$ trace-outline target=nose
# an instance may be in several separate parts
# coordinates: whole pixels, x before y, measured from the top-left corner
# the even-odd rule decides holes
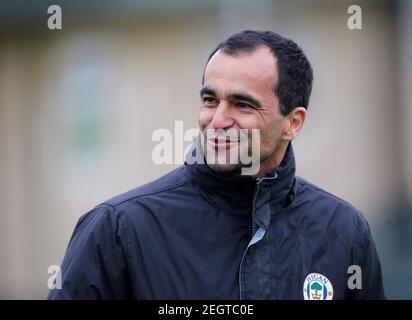
[[[212,120],[210,124],[210,128],[215,129],[227,129],[231,128],[235,124],[235,120],[233,118],[231,114],[231,111],[228,104],[221,100],[213,116]]]

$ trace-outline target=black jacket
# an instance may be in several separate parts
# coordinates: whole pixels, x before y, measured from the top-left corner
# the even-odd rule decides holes
[[[250,176],[231,176],[214,172],[205,164],[186,164],[153,182],[137,188],[103,203],[81,217],[71,238],[62,266],[62,288],[49,291],[49,299],[280,299],[327,299],[384,299],[380,264],[368,224],[360,212],[349,204],[299,177],[295,177],[295,162],[291,143],[281,164],[261,180]],[[349,289],[348,283],[350,265],[359,265],[361,272],[361,289]]]

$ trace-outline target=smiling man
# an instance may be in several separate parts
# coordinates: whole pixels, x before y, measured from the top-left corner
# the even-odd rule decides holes
[[[302,86],[306,85],[303,91],[298,93],[306,100],[291,110],[282,110],[276,92],[279,81],[278,61],[288,57],[276,57],[269,47],[255,39],[255,47],[236,51],[237,46],[242,46],[252,45],[254,42],[241,44],[242,39],[231,38],[227,45],[213,53],[207,65],[204,76],[204,86],[201,91],[202,102],[199,120],[199,125],[204,137],[208,142],[204,148],[207,162],[214,171],[240,173],[241,161],[236,164],[230,164],[226,155],[226,163],[220,164],[215,160],[216,164],[211,164],[214,154],[211,149],[218,148],[218,139],[207,138],[206,134],[207,130],[223,130],[258,129],[260,133],[260,149],[259,153],[260,163],[260,169],[256,176],[263,176],[280,164],[289,142],[295,138],[304,123],[307,105],[311,88],[312,72],[308,61],[302,61],[302,65],[285,65],[289,72],[300,72]],[[250,135],[248,135],[247,146],[253,146]],[[251,147],[245,147],[245,151],[252,152]],[[283,64],[289,64],[286,60]],[[212,158],[208,155],[213,153]],[[295,90],[298,88],[289,88]]]
[[[49,299],[298,299],[319,300],[342,299],[384,299],[384,293],[379,260],[368,224],[361,213],[348,203],[295,175],[295,161],[291,141],[298,135],[305,121],[313,79],[310,63],[300,48],[292,41],[272,32],[244,31],[221,43],[211,54],[204,71],[199,120],[200,134],[187,158],[185,165],[158,179],[100,204],[80,219],[71,238],[62,266],[62,288],[50,290]],[[251,152],[258,160],[258,167],[254,175],[243,174],[243,169],[252,165],[238,160]],[[233,161],[229,161],[231,152],[235,155]],[[258,131],[257,139],[252,136]]]

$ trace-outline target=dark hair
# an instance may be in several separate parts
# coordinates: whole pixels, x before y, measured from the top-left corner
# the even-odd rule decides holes
[[[283,115],[288,115],[295,107],[303,107],[307,109],[312,88],[313,76],[313,71],[309,61],[299,46],[293,41],[271,31],[256,31],[246,30],[231,36],[225,41],[219,44],[213,51],[208,58],[207,63],[218,50],[222,50],[225,54],[234,55],[240,52],[250,52],[256,49],[262,45],[268,47],[277,59],[278,63],[279,80],[274,88],[274,92],[278,98],[280,103],[280,108]]]

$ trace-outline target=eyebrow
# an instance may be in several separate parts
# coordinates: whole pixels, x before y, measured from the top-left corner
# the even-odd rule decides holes
[[[200,91],[200,96],[202,96],[206,94],[208,95],[215,96],[216,96],[216,92],[212,89],[206,86],[204,86]]]
[[[248,102],[253,105],[257,108],[262,108],[262,106],[260,102],[249,94],[244,92],[235,92],[227,95],[228,100],[233,101],[239,101],[239,100],[243,101]],[[204,86],[200,91],[200,96],[202,96],[206,94],[212,96],[216,97],[216,91],[207,86]]]

